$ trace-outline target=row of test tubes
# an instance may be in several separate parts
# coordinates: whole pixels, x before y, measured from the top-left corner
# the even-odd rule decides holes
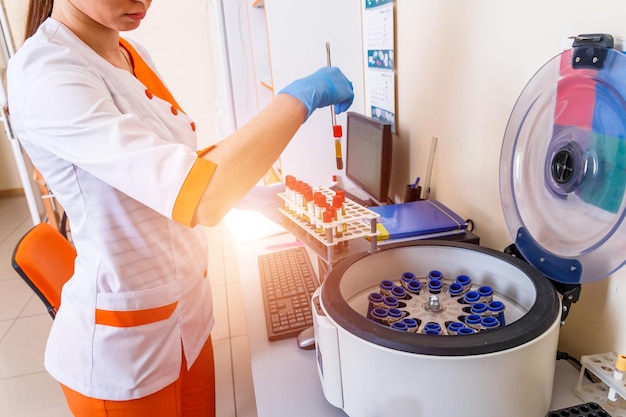
[[[325,237],[329,240],[333,238],[341,238],[346,230],[346,223],[341,223],[345,214],[345,192],[338,189],[329,201],[325,194],[319,191],[314,191],[310,185],[302,181],[291,175],[286,175],[285,180],[285,210],[302,223],[308,225],[309,229],[315,230],[317,234],[331,234]],[[334,222],[338,222],[333,227],[329,228],[328,225]]]
[[[370,293],[368,297],[368,303],[367,318],[378,323],[388,326],[396,330],[437,335],[464,335],[493,329],[505,326],[504,303],[493,299],[494,292],[491,286],[485,285],[473,289],[472,279],[467,275],[459,275],[452,283],[446,284],[442,272],[432,269],[425,278],[419,279],[411,272],[402,273],[399,286],[393,281],[386,279],[379,282],[379,291]],[[411,299],[420,295],[429,299],[424,308],[430,313],[437,313],[442,310],[440,297],[447,297],[454,300],[460,304],[460,314],[457,321],[447,321],[444,328],[437,322],[428,322],[421,328],[422,320],[418,318],[409,317],[410,313],[401,309],[407,306],[406,302]],[[425,280],[425,285],[421,282]]]

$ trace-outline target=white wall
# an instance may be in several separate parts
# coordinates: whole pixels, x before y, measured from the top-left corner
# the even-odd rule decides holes
[[[0,190],[15,190],[22,189],[22,184],[20,179],[11,144],[7,138],[4,127],[0,127]],[[3,2],[12,29],[14,33],[14,40],[15,44],[21,44],[23,29],[23,21],[25,17],[27,2],[23,0],[13,0],[9,1],[5,0]],[[6,63],[0,55],[0,73],[4,82]]]
[[[500,250],[512,242],[506,227],[499,200],[499,168],[500,148],[509,115],[519,94],[536,71],[560,51],[563,41],[567,36],[595,32],[610,33],[617,37],[626,37],[626,2],[619,0],[525,0],[396,0],[397,32],[398,92],[399,144],[403,147],[410,174],[404,181],[426,173],[427,159],[432,136],[439,137],[431,186],[433,190],[431,197],[441,200],[463,216],[473,219],[482,244]],[[561,333],[561,348],[576,355],[611,351],[626,352],[626,324],[618,319],[626,314],[626,270],[621,270],[607,280],[583,286],[581,301],[575,305]]]
[[[269,48],[273,83],[275,92],[279,91],[295,79],[306,76],[327,64],[326,42],[330,43],[332,64],[341,68],[345,75],[352,81],[355,92],[354,102],[350,110],[364,114],[363,58],[361,34],[361,0],[317,0],[314,7],[291,0],[265,0]],[[281,161],[283,173],[293,175],[313,185],[329,185],[333,175],[341,175],[344,171],[337,170],[331,114],[329,108],[316,110],[301,128],[284,152]],[[345,134],[346,128],[345,113],[336,117],[337,123],[343,125],[344,135],[343,149],[345,150]]]

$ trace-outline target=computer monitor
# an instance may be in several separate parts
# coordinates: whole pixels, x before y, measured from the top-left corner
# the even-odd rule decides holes
[[[378,203],[383,204],[387,203],[391,173],[392,151],[392,141],[391,124],[383,121],[353,112],[347,112],[346,156],[346,176]]]

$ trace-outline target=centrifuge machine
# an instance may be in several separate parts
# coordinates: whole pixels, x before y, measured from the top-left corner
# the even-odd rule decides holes
[[[332,270],[313,298],[318,371],[326,399],[350,416],[477,417],[543,417],[550,409],[558,339],[565,300],[555,288],[573,288],[605,277],[624,265],[625,232],[623,224],[626,182],[626,111],[626,57],[614,48],[610,34],[576,36],[572,47],[550,60],[532,77],[515,104],[504,137],[500,161],[500,190],[505,219],[518,256],[468,244],[433,241],[423,241],[387,246],[381,250],[355,255],[342,261]]]

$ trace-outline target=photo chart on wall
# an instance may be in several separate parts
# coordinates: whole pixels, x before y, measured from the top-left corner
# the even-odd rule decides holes
[[[392,132],[396,132],[395,68],[395,49],[394,0],[365,0],[364,16],[363,20],[364,28],[364,43],[366,55],[366,97],[368,101],[372,117],[392,124]]]

